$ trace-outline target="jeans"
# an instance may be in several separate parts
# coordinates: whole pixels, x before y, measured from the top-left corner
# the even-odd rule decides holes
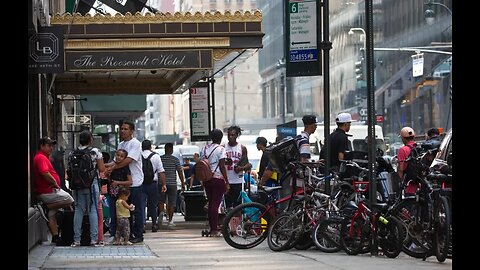
[[[153,182],[149,184],[142,184],[143,188],[143,194],[147,201],[147,210],[152,219],[152,224],[157,224],[157,219],[158,213],[157,213],[159,194],[158,190],[159,190],[158,182],[156,181]]]
[[[145,218],[145,200],[143,194],[143,185],[136,187],[131,187],[130,189],[131,193],[130,198],[131,199],[131,203],[135,205],[135,209],[133,213],[133,227],[132,231],[135,238],[138,238],[143,240],[143,233]]]
[[[73,190],[73,196],[75,200],[74,227],[74,242],[80,243],[83,218],[85,214],[88,214],[90,226],[90,231],[91,243],[98,243],[98,219],[97,208],[98,204],[99,192],[98,181],[94,180],[89,190],[88,188],[77,190]]]

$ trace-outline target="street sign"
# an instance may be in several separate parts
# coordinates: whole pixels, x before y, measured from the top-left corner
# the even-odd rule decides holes
[[[195,88],[189,88],[190,98],[190,105],[191,141],[205,141],[209,140],[210,126],[210,117],[208,99],[208,87],[199,87]]]
[[[307,76],[312,76],[321,75],[321,56],[319,48],[320,42],[320,30],[321,25],[320,16],[320,7],[319,0],[289,0],[285,2],[285,26],[286,32],[285,45],[286,77]]]
[[[87,114],[83,115],[66,115],[65,118],[65,123],[67,124],[71,124],[78,125],[76,124],[87,125],[91,125],[91,116],[90,114]]]
[[[317,6],[315,0],[294,1],[292,0],[289,3],[290,32],[289,53],[290,62],[295,62],[318,61],[316,17],[317,12],[316,8]]]
[[[413,77],[423,76],[424,62],[424,54],[422,53],[418,53],[416,54],[411,56],[412,60],[412,69]]]

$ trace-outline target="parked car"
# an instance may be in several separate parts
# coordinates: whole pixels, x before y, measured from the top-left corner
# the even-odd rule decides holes
[[[430,166],[430,168],[440,165],[447,165],[451,166],[452,158],[453,154],[452,153],[453,146],[452,139],[452,129],[450,129],[445,136],[442,141],[440,145],[439,151],[438,151],[436,156],[432,162]]]

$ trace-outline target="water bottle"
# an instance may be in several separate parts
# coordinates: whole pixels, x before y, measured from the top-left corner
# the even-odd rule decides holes
[[[388,220],[382,216],[379,216],[379,221],[386,225],[388,224]]]

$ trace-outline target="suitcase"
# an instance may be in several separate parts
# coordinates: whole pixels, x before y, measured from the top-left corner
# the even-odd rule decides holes
[[[56,216],[58,225],[59,227],[59,235],[61,236],[61,240],[57,243],[57,246],[70,246],[73,242],[74,234],[73,227],[74,211],[73,211],[69,209],[65,209],[64,211],[59,211]]]
[[[90,228],[89,216],[88,215],[84,215],[83,217],[81,231],[81,238],[80,242],[81,246],[90,246],[91,241]]]

